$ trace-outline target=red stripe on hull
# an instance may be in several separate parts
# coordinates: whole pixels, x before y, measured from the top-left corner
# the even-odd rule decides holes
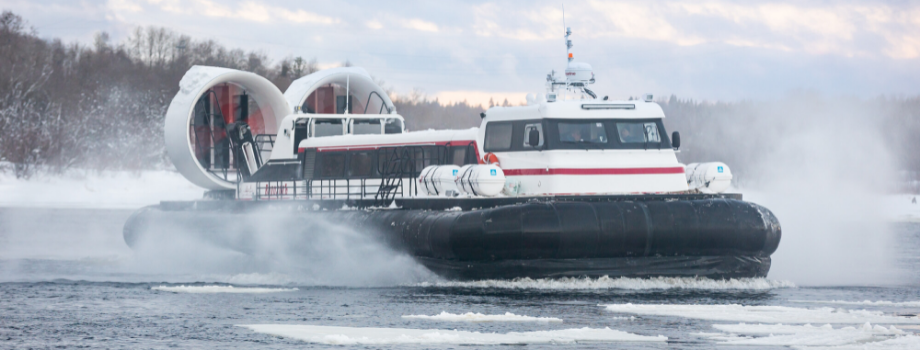
[[[685,170],[681,167],[670,167],[666,168],[553,168],[547,169],[543,168],[537,169],[503,169],[504,174],[507,176],[547,175],[635,175],[658,174],[683,174]]]
[[[347,151],[352,151],[373,150],[386,147],[413,146],[424,146],[428,145],[445,146],[467,146],[475,141],[459,140],[461,141],[442,141],[424,142],[402,143],[380,144],[346,146],[342,146],[310,147],[317,149],[318,152]],[[307,149],[302,147],[298,148],[298,152],[303,152]]]

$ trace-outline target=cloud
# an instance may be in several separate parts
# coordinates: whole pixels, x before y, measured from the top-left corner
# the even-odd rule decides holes
[[[613,29],[590,31],[600,35],[617,36],[669,42],[684,46],[694,45],[704,43],[706,39],[675,28],[670,22],[658,9],[646,4],[638,4],[614,2],[588,1],[592,8],[607,18],[608,28],[611,24]]]
[[[366,27],[374,30],[378,30],[383,28],[383,24],[380,22],[376,20],[369,20],[371,21],[367,21],[365,24]]]
[[[266,5],[260,2],[252,1],[246,1],[236,6],[232,7],[209,0],[145,0],[146,3],[166,12],[187,15],[201,15],[209,17],[233,19],[264,23],[271,23],[279,20],[293,23],[306,24],[316,24],[327,25],[339,23],[340,19],[321,15],[300,9],[291,9]],[[117,0],[109,1],[110,10],[116,13],[127,10],[135,13],[143,1]]]
[[[486,3],[473,8],[474,17],[473,30],[476,35],[487,37],[495,36],[499,37],[525,41],[544,40],[560,36],[560,31],[557,26],[551,26],[547,24],[562,23],[562,10],[549,7],[544,7],[536,10],[524,11],[514,11],[513,15],[509,16],[507,10],[494,3]],[[551,28],[558,28],[554,33]],[[506,23],[500,26],[499,23]],[[521,19],[525,22],[520,23]],[[540,24],[544,25],[541,29]]]
[[[412,19],[410,20],[402,22],[404,27],[407,28],[427,32],[437,32],[440,30],[436,24],[418,19]]]
[[[109,0],[107,3],[107,8],[120,12],[124,11],[129,12],[139,12],[143,10],[141,6],[136,3],[129,0]]]
[[[663,42],[681,46],[693,46],[703,44],[717,44],[820,55],[828,54],[849,57],[856,55],[869,56],[883,55],[894,59],[911,59],[920,57],[920,8],[908,8],[894,4],[859,5],[850,3],[821,5],[793,3],[740,3],[720,1],[694,2],[686,1],[657,2],[589,0],[582,5],[569,6],[566,21],[581,35],[597,38],[623,38]],[[473,7],[473,32],[482,37],[499,37],[522,41],[545,40],[561,37],[562,12],[555,6],[523,8],[502,3],[486,3]]]

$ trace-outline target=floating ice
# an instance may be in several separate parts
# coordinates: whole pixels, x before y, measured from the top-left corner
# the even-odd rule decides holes
[[[151,290],[179,293],[269,293],[284,292],[297,291],[297,288],[270,288],[248,287],[239,287],[215,285],[195,286],[188,286],[182,285],[180,286],[162,286],[152,287]]]
[[[820,308],[812,309],[778,306],[746,306],[734,304],[730,305],[686,305],[652,304],[647,305],[635,304],[612,304],[603,306],[609,311],[620,313],[663,316],[672,316],[703,320],[772,323],[801,324],[809,323],[814,324],[830,323],[835,324],[862,324],[867,322],[883,324],[920,324],[920,317],[903,317],[884,314],[878,311],[860,310],[849,310],[829,308]]]
[[[851,305],[881,306],[897,306],[920,307],[920,301],[906,301],[902,302],[882,301],[872,301],[868,300],[860,301],[850,301],[828,300],[790,300],[790,302],[801,303],[826,304]]]
[[[819,350],[821,349],[832,350],[892,350],[915,349],[920,349],[920,337],[913,335],[908,335],[877,342],[848,344],[839,346],[793,346],[797,349]]]
[[[537,317],[518,315],[508,312],[502,315],[487,315],[480,313],[475,313],[469,312],[462,314],[454,314],[443,311],[440,314],[431,316],[423,315],[405,315],[401,318],[438,321],[461,322],[563,322],[562,319],[551,317]]]
[[[818,327],[809,324],[803,325],[784,325],[780,324],[772,325],[757,324],[713,325],[713,327],[729,334],[700,334],[700,335],[717,341],[721,345],[752,345],[793,346],[797,347],[810,346],[844,346],[860,344],[867,345],[894,339],[905,335],[904,332],[893,327],[887,328],[878,325],[874,326],[866,323],[858,327],[846,327],[834,329],[830,324]]]
[[[795,288],[794,283],[787,281],[778,281],[761,278],[750,278],[719,280],[705,278],[685,277],[630,278],[620,277],[615,279],[606,276],[594,279],[585,277],[581,278],[538,279],[524,278],[508,280],[455,281],[431,282],[422,283],[415,285],[421,287],[452,287],[475,288],[528,289],[556,290],[579,289],[627,289],[631,290],[664,289],[722,290],[766,290],[780,288]]]
[[[608,328],[600,329],[585,328],[527,332],[485,333],[453,330],[423,329],[345,327],[305,325],[284,325],[261,324],[257,325],[239,325],[257,332],[314,343],[344,345],[425,344],[493,345],[506,344],[572,343],[593,342],[663,342],[668,339],[664,336],[642,336]]]

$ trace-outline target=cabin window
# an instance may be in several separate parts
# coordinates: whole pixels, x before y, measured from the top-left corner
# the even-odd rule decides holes
[[[434,146],[426,146],[422,147],[415,147],[411,148],[416,165],[415,171],[419,172],[426,167],[432,165],[440,165],[446,162],[447,153],[446,151],[446,147]]]
[[[320,160],[320,165],[318,170],[320,174],[319,178],[340,178],[344,176],[345,162],[345,152],[336,152],[334,153],[322,153]]]
[[[388,118],[384,127],[384,134],[398,134],[403,133],[404,128],[403,121],[397,118]]]
[[[506,123],[488,123],[487,126],[485,136],[485,142],[484,147],[486,152],[501,151],[505,151],[511,149],[512,139],[512,123]]]
[[[603,121],[590,121],[586,122],[558,122],[559,140],[564,143],[577,143],[605,144],[608,142],[606,130]]]
[[[652,122],[639,123],[619,122],[616,124],[618,135],[620,142],[625,144],[634,143],[659,143],[661,140],[658,130],[657,124]]]
[[[355,152],[350,154],[349,160],[348,175],[349,178],[364,178],[374,176],[374,166],[373,157],[371,152]]]
[[[354,119],[352,127],[352,134],[358,135],[369,134],[380,134],[381,132],[380,119],[367,119],[369,120]]]
[[[542,147],[544,143],[543,131],[542,124],[538,123],[533,123],[531,124],[525,124],[523,131],[523,147],[526,149],[537,147]],[[530,144],[529,138],[531,131],[535,130],[538,134],[538,143],[535,145]]]
[[[332,136],[342,135],[344,134],[343,125],[343,119],[314,119],[313,134],[314,137]]]
[[[468,147],[453,147],[452,154],[452,164],[459,166],[462,166],[466,164],[466,157],[467,151],[466,153]]]

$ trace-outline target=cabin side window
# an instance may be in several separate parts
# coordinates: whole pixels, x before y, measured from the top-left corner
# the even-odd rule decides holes
[[[512,132],[513,126],[511,122],[498,122],[496,123],[488,123],[486,128],[484,148],[486,152],[503,151],[510,150],[512,143]]]
[[[353,152],[349,154],[348,178],[364,178],[376,176],[375,167],[374,156],[372,152],[361,151],[363,152]]]
[[[397,118],[388,118],[384,127],[384,134],[398,134],[403,133],[404,128],[403,121]]]
[[[530,123],[525,125],[523,131],[523,148],[528,149],[542,147],[544,143],[543,128],[541,123]],[[538,136],[537,139],[538,140],[537,144],[530,144],[530,136],[531,132],[536,132]]]
[[[344,135],[343,121],[342,119],[314,119],[313,130],[312,136],[315,137]]]
[[[356,135],[373,134],[380,134],[381,132],[380,119],[369,119],[365,120],[361,119],[353,119],[352,126],[352,134]]]
[[[317,156],[319,165],[316,170],[317,174],[316,178],[341,178],[344,176],[345,164],[345,152],[323,152]]]
[[[466,147],[452,147],[452,161],[451,163],[458,166],[462,166],[466,164]]]

